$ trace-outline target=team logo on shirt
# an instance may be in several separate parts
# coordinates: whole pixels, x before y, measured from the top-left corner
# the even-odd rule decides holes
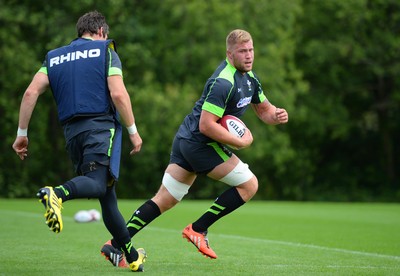
[[[251,98],[253,97],[249,96],[251,97],[247,97],[240,99],[236,106],[237,108],[241,108],[251,103]]]
[[[248,80],[247,79],[248,90],[251,91],[251,82]]]

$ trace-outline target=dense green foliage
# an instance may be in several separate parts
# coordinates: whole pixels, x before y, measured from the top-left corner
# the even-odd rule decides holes
[[[241,28],[250,31],[253,36],[256,56],[254,70],[260,78],[267,96],[272,103],[288,110],[291,119],[287,125],[265,127],[250,110],[243,118],[255,137],[252,147],[237,153],[259,178],[260,188],[256,198],[265,199],[364,201],[398,201],[400,197],[400,78],[400,2],[392,0],[260,1],[256,0],[238,1],[216,0],[205,1],[173,0],[110,0],[58,1],[0,0],[0,40],[0,60],[2,67],[0,78],[0,136],[2,140],[0,162],[0,197],[30,197],[42,184],[58,185],[73,176],[70,162],[64,149],[64,143],[50,90],[40,98],[29,127],[30,155],[28,160],[21,162],[11,148],[16,133],[19,105],[23,92],[40,66],[47,51],[68,43],[76,37],[75,24],[80,15],[95,8],[105,15],[110,26],[110,37],[116,40],[119,54],[123,63],[124,79],[132,98],[138,128],[144,141],[142,152],[134,157],[129,156],[130,146],[125,138],[120,182],[118,187],[119,197],[132,198],[148,197],[156,192],[168,161],[171,142],[177,128],[201,93],[204,83],[225,55],[225,38],[230,29]],[[224,187],[200,176],[188,198],[213,198]]]

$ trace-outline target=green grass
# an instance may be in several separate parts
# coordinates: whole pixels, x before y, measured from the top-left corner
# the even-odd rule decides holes
[[[181,231],[188,223],[192,222],[208,208],[212,201],[184,201],[160,217],[133,239],[135,247],[144,247],[148,254],[145,270],[146,275],[400,275],[400,204],[322,203],[275,202],[257,201],[251,202],[219,221],[210,228],[209,239],[219,258],[215,260],[206,259],[195,250],[194,246],[181,238]],[[73,214],[80,209],[100,208],[96,200],[78,200],[66,202],[63,209],[64,229],[62,233],[56,234],[48,230],[44,222],[43,207],[36,199],[24,200],[14,200],[0,199],[0,275],[119,275],[119,273],[129,273],[129,270],[115,268],[99,254],[101,245],[110,237],[102,222],[80,224],[73,221]],[[129,218],[131,214],[143,201],[131,200],[120,200],[119,207],[125,218]]]

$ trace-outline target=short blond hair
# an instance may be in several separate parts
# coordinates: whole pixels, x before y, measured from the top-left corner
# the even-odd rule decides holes
[[[226,49],[229,50],[236,44],[241,43],[245,43],[252,40],[251,34],[248,32],[244,30],[239,29],[235,29],[229,33],[226,39]]]

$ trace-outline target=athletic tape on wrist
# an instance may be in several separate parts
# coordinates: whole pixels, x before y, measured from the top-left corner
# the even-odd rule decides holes
[[[28,129],[24,129],[18,128],[17,132],[17,136],[25,136],[26,138],[27,134]]]
[[[137,128],[135,124],[135,123],[131,125],[132,126],[127,127],[128,133],[131,135],[137,133]]]

